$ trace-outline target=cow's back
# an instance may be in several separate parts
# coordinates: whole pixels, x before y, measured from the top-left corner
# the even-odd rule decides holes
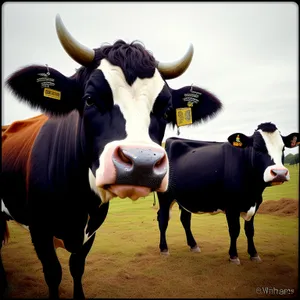
[[[48,117],[44,115],[40,115],[29,119],[14,122],[10,125],[2,126],[2,189],[1,196],[3,199],[5,204],[10,212],[14,211],[16,215],[15,206],[19,207],[25,205],[26,195],[26,183],[29,172],[29,161],[32,148],[35,140],[42,126],[48,119]]]
[[[183,155],[188,152],[195,149],[202,147],[214,145],[219,145],[223,144],[223,142],[211,141],[204,141],[188,139],[175,137],[171,137],[166,140],[166,142],[165,147],[169,157],[172,157],[173,153],[171,152],[175,149],[180,155]],[[175,156],[177,156],[177,153],[175,153]]]
[[[2,171],[10,171],[12,170],[24,172],[31,149],[37,135],[42,125],[47,121],[48,117],[44,115],[41,115],[28,119],[14,122],[10,125],[2,126]]]
[[[203,211],[213,211],[219,208],[214,209],[217,205],[222,196],[222,180],[224,175],[223,150],[224,143],[216,142],[197,141],[181,139],[183,140],[173,139],[166,144],[168,156],[170,163],[170,185],[169,190],[176,200],[186,208],[191,211],[196,211],[194,198],[198,197],[204,200],[201,209]],[[213,202],[210,201],[211,198],[215,198]]]

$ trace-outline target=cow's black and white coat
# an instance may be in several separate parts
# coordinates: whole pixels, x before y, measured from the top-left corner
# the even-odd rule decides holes
[[[94,50],[74,50],[77,46],[70,35],[62,43],[67,52],[83,65],[74,75],[68,78],[53,68],[37,65],[24,67],[10,76],[7,81],[8,88],[21,100],[33,107],[39,107],[45,114],[26,120],[14,122],[2,134],[2,163],[0,229],[1,245],[7,234],[6,220],[13,219],[29,228],[33,243],[38,256],[42,263],[45,279],[48,285],[50,297],[58,297],[58,289],[62,275],[60,263],[57,258],[53,241],[60,239],[64,247],[71,253],[70,262],[70,270],[74,280],[74,298],[84,298],[81,280],[84,269],[85,259],[94,241],[96,231],[105,219],[108,210],[109,200],[115,197],[128,197],[134,200],[147,195],[152,191],[165,191],[168,186],[169,165],[165,150],[160,146],[167,124],[176,124],[176,109],[187,105],[183,100],[184,94],[190,91],[191,85],[176,90],[169,87],[165,79],[172,79],[173,69],[169,67],[169,76],[160,68],[157,60],[138,42],[129,43],[119,40],[112,45],[106,45]],[[222,106],[220,100],[204,89],[193,86],[193,90],[201,93],[200,102],[191,109],[193,122],[201,122],[219,111]],[[0,259],[0,293],[3,293],[6,283],[2,261]],[[59,39],[63,40],[63,35],[67,34],[58,15],[56,22]],[[182,70],[173,77],[179,76],[188,67],[189,61]]]
[[[280,184],[290,179],[289,170],[283,165],[284,151],[285,146],[291,148],[299,144],[299,133],[292,133],[287,136],[282,135],[273,123],[264,123],[259,125],[252,136],[247,136],[241,133],[233,134],[228,137],[228,142],[220,142],[200,141],[177,138],[169,138],[166,142],[166,149],[170,164],[169,185],[168,191],[164,193],[158,193],[160,208],[158,212],[158,218],[160,233],[160,250],[162,254],[169,254],[166,239],[166,233],[169,217],[169,212],[175,199],[181,208],[181,221],[185,230],[188,244],[192,251],[199,252],[200,250],[191,232],[191,213],[214,213],[225,212],[228,224],[230,239],[230,247],[229,252],[230,260],[238,264],[240,263],[237,251],[236,243],[240,230],[240,215],[245,219],[245,231],[248,241],[248,252],[252,260],[260,260],[253,241],[254,231],[254,216],[262,201],[262,194],[265,188],[271,185]]]

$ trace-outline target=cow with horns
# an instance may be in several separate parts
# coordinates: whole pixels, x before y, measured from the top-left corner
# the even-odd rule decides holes
[[[262,123],[257,128],[252,136],[247,136],[242,133],[236,133],[229,136],[227,142],[200,141],[176,138],[170,138],[166,140],[166,150],[168,155],[170,167],[168,191],[164,193],[158,192],[159,205],[158,220],[160,235],[160,242],[159,247],[162,255],[169,254],[166,238],[166,232],[168,225],[170,210],[176,199],[181,211],[180,219],[185,231],[187,243],[192,252],[200,252],[200,248],[196,242],[191,231],[191,213],[209,213],[213,214],[224,212],[227,220],[230,238],[229,259],[232,263],[240,264],[236,244],[240,231],[240,216],[245,220],[244,228],[248,244],[248,251],[251,261],[261,261],[254,244],[254,217],[262,201],[262,194],[265,188],[272,185],[282,184],[290,179],[289,170],[283,165],[284,159],[284,147],[291,148],[298,146],[299,133],[292,133],[286,136],[282,135],[274,123]]]
[[[221,109],[222,105],[218,98],[204,89],[194,86],[186,86],[176,90],[169,87],[166,81],[179,76],[187,69],[192,59],[193,49],[192,44],[183,58],[173,63],[160,63],[138,42],[126,43],[120,39],[112,45],[105,45],[93,50],[86,47],[76,41],[66,29],[59,15],[56,16],[56,30],[61,43],[68,54],[81,65],[74,75],[67,77],[55,69],[38,65],[27,66],[17,71],[8,78],[7,86],[20,100],[26,102],[31,106],[40,108],[44,114],[27,120],[14,122],[2,131],[2,158],[0,239],[4,241],[7,236],[7,220],[11,219],[28,227],[35,250],[41,262],[50,297],[58,297],[62,273],[61,266],[56,255],[56,246],[61,245],[71,253],[69,263],[70,271],[74,281],[74,298],[84,298],[82,279],[86,257],[95,239],[96,231],[106,218],[110,200],[115,197],[137,199],[155,191],[167,191],[169,166],[167,155],[161,144],[167,123],[179,126],[204,121],[213,116]],[[2,260],[0,260],[1,282],[0,288],[2,293],[7,285]]]

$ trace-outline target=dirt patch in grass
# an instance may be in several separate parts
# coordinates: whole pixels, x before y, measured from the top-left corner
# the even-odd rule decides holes
[[[263,214],[267,214],[279,216],[290,216],[299,217],[299,201],[295,199],[287,198],[280,198],[282,199],[276,201],[272,200],[268,200],[263,202],[260,206],[257,212],[258,213]]]

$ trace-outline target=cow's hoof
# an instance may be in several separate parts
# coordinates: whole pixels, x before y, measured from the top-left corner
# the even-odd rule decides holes
[[[258,262],[262,262],[262,260],[258,255],[256,256],[250,257],[250,260],[253,261]]]
[[[240,265],[240,259],[237,257],[233,257],[235,258],[229,258],[230,263],[237,264],[235,265]]]
[[[191,248],[190,249],[191,253],[192,252],[198,253],[202,251],[201,250],[200,247],[196,245],[197,246],[195,246]]]
[[[159,253],[164,256],[169,256],[170,254],[168,250],[164,250]]]

